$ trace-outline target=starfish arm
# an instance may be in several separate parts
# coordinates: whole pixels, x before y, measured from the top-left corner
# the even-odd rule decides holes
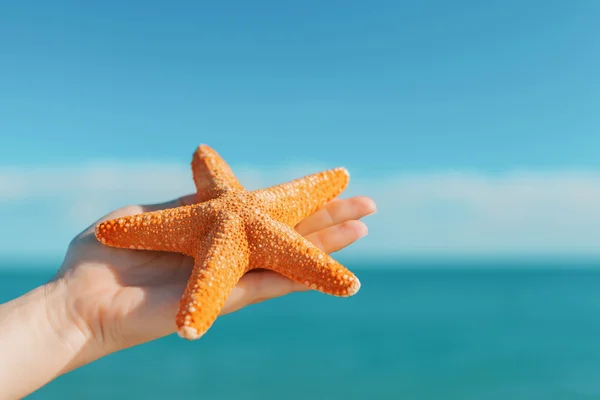
[[[270,269],[295,281],[327,294],[345,297],[355,294],[360,288],[360,283],[357,277],[347,269],[298,233],[291,227],[267,217],[253,222],[251,229],[254,233],[250,240],[251,255],[250,262],[251,268],[261,268]]]
[[[189,255],[195,254],[195,245],[197,239],[207,235],[211,219],[205,211],[206,205],[193,205],[176,208],[144,213],[110,220],[101,223],[96,226],[95,233],[98,240],[104,244],[114,247],[135,249],[177,252]]]
[[[346,187],[349,181],[349,173],[344,167],[334,169],[310,175],[279,185],[253,192],[266,203],[266,209],[270,216],[279,221],[293,227],[303,219],[316,211],[326,203],[340,194]]]
[[[246,271],[248,266],[248,245],[242,220],[237,217],[224,217],[200,245],[195,256],[195,264],[180,304],[179,311],[176,318],[177,327],[180,336],[190,340],[197,339],[205,333],[212,325],[218,316],[227,298],[234,287]]]
[[[231,169],[215,150],[205,145],[200,145],[195,152],[191,163],[195,185],[197,190],[197,202],[204,202],[216,198],[229,191],[236,190],[243,190],[242,186],[234,175]]]

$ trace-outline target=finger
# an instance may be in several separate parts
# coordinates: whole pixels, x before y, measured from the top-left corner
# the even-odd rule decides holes
[[[355,220],[347,221],[307,235],[305,237],[319,248],[327,253],[330,253],[338,251],[349,245],[368,234],[368,228],[363,222]]]
[[[331,226],[339,224],[346,221],[359,219],[375,212],[376,206],[373,200],[367,197],[359,196],[347,199],[337,199],[328,203],[322,208],[300,222],[296,227],[297,232],[304,236],[322,230]]]
[[[267,270],[254,270],[244,275],[232,291],[226,302],[221,314],[227,314],[238,310],[248,305],[260,302],[265,300],[283,296],[293,292],[311,290],[309,287],[289,279],[273,271]]]
[[[284,296],[296,292],[300,292],[311,291],[311,288],[303,284],[296,282],[273,271],[266,270],[264,271],[256,271],[256,275],[261,277],[256,279],[262,280],[249,304],[256,304],[271,299]]]

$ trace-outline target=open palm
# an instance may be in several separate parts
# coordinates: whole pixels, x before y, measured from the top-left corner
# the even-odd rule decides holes
[[[115,351],[168,335],[176,331],[175,318],[180,300],[193,266],[193,259],[176,253],[132,250],[113,248],[100,244],[94,234],[95,223],[75,238],[71,244],[63,265],[56,278],[68,288],[68,297],[67,311],[91,340],[99,342],[109,351]],[[373,201],[365,197],[356,197],[348,199],[331,201],[324,207],[299,223],[295,229],[326,253],[336,252],[367,234],[366,226],[359,219],[374,212],[375,208]],[[274,272],[263,270],[254,270],[243,276],[226,301],[222,314],[230,313],[248,305],[296,291],[311,290]],[[129,206],[110,213],[98,222],[138,213],[176,207],[193,203],[196,195],[189,195],[168,203],[148,206]]]

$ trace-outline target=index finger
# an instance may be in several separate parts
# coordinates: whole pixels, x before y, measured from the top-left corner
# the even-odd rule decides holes
[[[358,196],[347,199],[336,199],[328,203],[319,210],[302,220],[296,227],[296,231],[304,236],[347,221],[360,219],[375,212],[376,208],[375,202],[370,198],[363,196]]]

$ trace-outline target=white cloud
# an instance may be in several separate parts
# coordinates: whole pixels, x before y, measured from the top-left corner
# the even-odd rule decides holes
[[[376,182],[362,182],[353,190],[368,193],[377,200],[382,218],[373,221],[371,230],[378,238],[371,243],[372,250],[389,253],[445,255],[583,255],[600,255],[600,173],[559,171],[555,172],[516,172],[493,176],[473,173],[450,172],[446,173],[402,175],[386,178]]]
[[[600,256],[600,173],[579,171],[535,172],[519,171],[496,175],[465,172],[411,173],[374,177],[353,176],[349,189],[345,195],[363,194],[373,197],[378,203],[378,214],[369,218],[370,235],[343,253],[354,257],[380,255],[399,257],[405,256],[560,255]],[[127,204],[162,202],[194,190],[188,165],[95,163],[85,165],[61,167],[0,168],[0,220],[4,221],[4,228],[0,233],[0,255],[60,254],[74,235],[108,211]],[[330,167],[309,165],[270,169],[233,165],[235,173],[247,188],[252,189],[282,182]]]

